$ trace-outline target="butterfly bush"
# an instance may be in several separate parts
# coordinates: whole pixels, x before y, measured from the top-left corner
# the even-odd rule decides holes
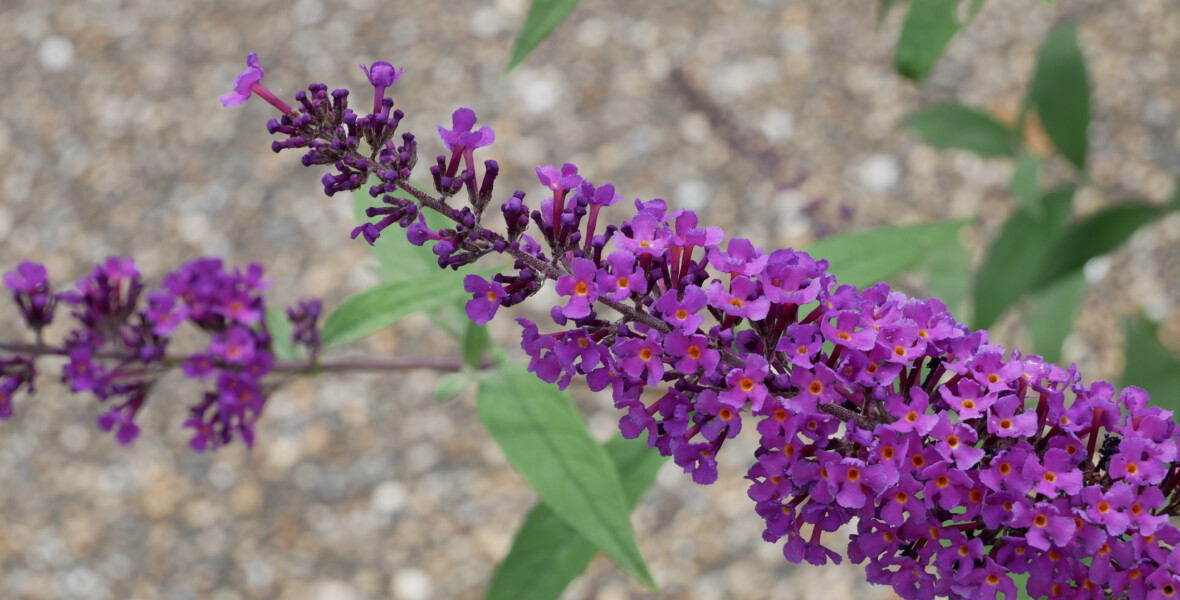
[[[252,446],[255,424],[263,411],[272,386],[264,382],[275,363],[272,340],[266,324],[264,292],[269,286],[260,265],[229,269],[217,257],[194,260],[166,275],[159,289],[147,292],[132,259],[112,256],[96,266],[70,290],[53,292],[44,266],[26,260],[3,278],[27,325],[37,336],[37,344],[0,344],[12,356],[0,359],[0,419],[12,415],[12,400],[18,389],[34,392],[35,356],[53,354],[66,358],[61,380],[74,392],[88,392],[109,408],[96,421],[123,445],[131,443],[141,431],[135,420],[162,374],[178,367],[186,377],[210,384],[198,403],[190,407],[184,426],[192,431],[191,446],[199,452],[229,443],[236,437]],[[319,300],[306,300],[287,310],[293,325],[292,344],[314,356],[319,346],[318,330]],[[168,355],[168,346],[178,328],[186,323],[209,336],[204,349],[184,355]],[[54,321],[56,308],[69,309],[74,324],[59,346],[45,345],[41,331]]]
[[[261,63],[253,53],[222,105],[235,106],[258,94],[281,113],[267,123],[275,152],[298,148],[304,165],[330,167],[321,182],[327,196],[364,188],[380,202],[351,234],[373,244],[396,223],[415,245],[430,245],[441,267],[457,269],[492,253],[510,256],[513,267],[489,279],[466,276],[467,316],[481,325],[553,282],[559,301],[548,309],[553,328],[521,317],[522,343],[531,373],[562,388],[581,377],[592,390],[610,390],[624,437],[641,437],[703,485],[717,480],[717,454],[744,426],[760,440],[746,475],[755,512],[765,520],[764,540],[780,543],[789,562],[838,563],[836,530],[854,527],[844,555],[865,568],[868,581],[891,586],[902,598],[1014,598],[1014,576],[1026,574],[1029,595],[1078,598],[1169,598],[1180,590],[1180,531],[1167,520],[1180,511],[1177,433],[1172,413],[1151,405],[1143,389],[1084,382],[1078,372],[989,342],[987,331],[969,331],[938,299],[912,299],[882,283],[861,290],[837,281],[825,261],[791,249],[765,251],[658,199],[635,201],[619,224],[599,224],[600,210],[623,200],[612,184],[594,184],[572,164],[538,166],[535,175],[545,191],[531,209],[522,190],[492,203],[498,163],[475,163],[474,152],[495,142],[494,132],[463,107],[437,132],[446,150],[429,165],[431,192],[409,182],[419,157],[414,134],[396,132],[404,115],[385,94],[404,72],[383,61],[361,67],[374,90],[371,112],[360,114],[349,107],[350,91],[313,83],[288,105],[264,87]],[[137,308],[143,287],[130,261],[110,258],[68,293],[52,294],[43,267],[26,262],[4,278],[37,340],[59,304],[69,307],[79,324],[65,343],[66,383],[112,405],[99,422],[126,442],[138,431],[133,422],[175,327],[186,320],[212,335],[207,348],[182,360],[185,375],[214,383],[188,421],[197,449],[226,442],[236,433],[248,443],[265,400],[264,378],[274,360],[263,316],[261,269],[226,271],[216,259],[196,260],[172,275]],[[35,370],[29,357],[0,359],[0,416],[10,413],[12,393],[32,386]],[[318,351],[318,300],[290,307],[294,342]],[[451,222],[437,231],[428,225],[423,210],[438,212]]]

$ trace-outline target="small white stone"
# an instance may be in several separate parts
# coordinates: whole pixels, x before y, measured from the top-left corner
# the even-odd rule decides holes
[[[1105,277],[1109,272],[1112,266],[1112,262],[1109,256],[1100,256],[1087,261],[1083,267],[1083,274],[1086,282],[1092,284],[1097,282]]]
[[[681,181],[677,186],[675,199],[678,205],[683,208],[694,211],[700,211],[708,204],[711,191],[709,185],[704,181],[693,179]]]
[[[557,74],[553,72],[542,73],[537,70],[523,68],[516,71],[510,78],[515,93],[518,98],[527,109],[536,113],[546,112],[556,106],[562,98],[562,86]]]
[[[871,191],[879,193],[885,192],[896,185],[900,179],[901,171],[899,162],[896,157],[885,154],[874,154],[866,159],[857,167],[855,177],[858,184]]]
[[[420,569],[414,568],[405,568],[394,573],[390,586],[390,594],[395,598],[401,600],[426,600],[432,597],[433,591],[433,582],[428,573]]]
[[[215,488],[223,490],[227,489],[234,484],[237,479],[237,475],[232,466],[219,462],[211,466],[207,476],[210,482]]]
[[[37,55],[39,63],[45,70],[53,72],[63,71],[73,63],[75,52],[74,44],[66,37],[54,35],[44,38],[38,48]]]
[[[384,514],[391,514],[395,513],[404,507],[408,498],[408,494],[405,486],[395,481],[386,481],[375,487],[372,493],[370,505],[373,511]]]
[[[322,20],[324,13],[324,8],[321,0],[296,0],[293,7],[294,16],[296,20],[305,25],[313,25],[318,23]]]
[[[793,116],[790,112],[776,108],[771,108],[764,113],[760,122],[760,128],[762,133],[771,143],[782,142],[790,138],[794,131],[794,123]]]
[[[498,35],[505,27],[505,21],[501,12],[490,6],[484,6],[474,9],[470,14],[468,24],[468,29],[475,37],[485,39],[492,38]]]
[[[357,600],[360,596],[357,590],[349,584],[341,581],[331,580],[320,580],[313,583],[310,587],[309,600]]]

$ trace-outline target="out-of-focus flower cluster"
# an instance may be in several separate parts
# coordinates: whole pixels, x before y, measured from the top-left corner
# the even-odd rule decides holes
[[[514,257],[514,269],[488,280],[472,275],[465,278],[468,317],[485,324],[504,306],[518,304],[552,279],[561,301],[549,311],[560,331],[544,334],[536,323],[522,318],[523,346],[536,376],[563,388],[582,376],[592,390],[611,389],[626,437],[641,436],[704,484],[717,479],[716,453],[751,420],[761,443],[747,476],[756,510],[766,521],[764,539],[784,542],[784,556],[794,562],[840,561],[823,536],[855,522],[848,557],[865,565],[869,581],[890,585],[904,598],[1016,596],[1012,576],[1029,573],[1028,592],[1035,597],[1172,597],[1180,587],[1180,532],[1166,520],[1178,512],[1177,432],[1170,412],[1149,405],[1143,390],[1083,383],[1077,372],[988,343],[986,332],[970,332],[937,300],[913,300],[881,283],[864,290],[838,284],[823,261],[790,249],[766,253],[744,238],[726,241],[720,228],[699,226],[695,213],[670,209],[663,200],[637,201],[629,219],[598,231],[599,211],[621,199],[612,185],[591,184],[571,165],[537,167],[537,177],[548,192],[533,211],[519,190],[502,202],[503,234],[484,226],[498,165],[488,160],[480,179],[471,152],[495,140],[490,128],[472,131],[477,118],[469,108],[455,111],[452,128],[438,127],[447,151],[431,169],[435,196],[407,183],[417,147],[410,133],[397,148],[390,139],[402,115],[383,94],[400,72],[377,62],[366,71],[375,90],[374,113],[360,118],[346,107],[347,92],[314,85],[296,98],[301,107],[270,123],[270,131],[288,136],[273,148],[307,148],[303,163],[335,165],[323,181],[328,195],[377,179],[369,192],[383,201],[353,233],[372,243],[393,223],[401,224],[414,244],[432,243],[441,266],[457,268],[493,251]],[[455,227],[432,231],[420,215],[424,207],[451,218]],[[467,205],[456,209],[451,199],[466,189]],[[394,76],[374,80],[378,67]]]
[[[253,426],[264,409],[268,391],[264,383],[274,361],[270,335],[266,327],[264,293],[269,285],[259,264],[228,270],[218,258],[203,258],[188,263],[165,277],[160,289],[144,294],[144,285],[132,259],[112,257],[97,265],[69,291],[53,293],[44,266],[26,261],[5,276],[5,285],[11,290],[28,326],[37,333],[39,343],[8,348],[15,356],[0,361],[0,417],[11,415],[13,394],[21,387],[33,392],[34,360],[38,355],[59,354],[67,358],[61,377],[73,392],[90,392],[109,408],[98,417],[98,424],[126,445],[140,433],[136,418],[148,399],[151,388],[163,373],[178,365],[187,377],[213,384],[191,411],[185,426],[193,430],[192,446],[199,451],[229,443],[236,435],[249,445],[253,443]],[[187,322],[210,337],[205,349],[185,356],[168,356],[166,348],[179,327]],[[319,301],[306,301],[292,310],[298,313],[294,343],[319,349],[315,321],[319,313]],[[66,306],[76,322],[59,346],[46,345],[41,338],[42,329],[54,319],[54,306]]]

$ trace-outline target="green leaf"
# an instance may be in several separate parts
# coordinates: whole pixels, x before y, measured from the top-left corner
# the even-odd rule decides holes
[[[1028,154],[1021,157],[1014,171],[1009,185],[1011,193],[1021,201],[1022,207],[1029,209],[1032,214],[1039,215],[1041,208],[1037,202],[1040,179],[1040,169],[1044,160],[1039,156]]]
[[[573,579],[583,572],[597,553],[597,549],[561,520],[544,503],[536,503],[517,534],[512,549],[498,568],[484,600],[555,600]],[[666,458],[647,446],[644,438],[629,440],[617,437],[604,445],[619,474],[628,506],[632,509],[652,484],[660,467],[666,462]]]
[[[1036,288],[1038,284],[1038,276],[1051,249],[1061,234],[1062,225],[1068,214],[1074,191],[1073,186],[1052,191],[1043,196],[1040,202],[1044,209],[1044,214],[1037,216],[1026,210],[1020,210],[1009,218],[998,237],[993,241],[983,264],[976,277],[974,293],[974,329],[984,329],[991,325],[1007,308],[1024,294]]]
[[[572,11],[578,5],[578,0],[533,0],[522,29],[515,40],[510,59],[505,71],[509,72],[521,63]]]
[[[1014,138],[1012,132],[1005,126],[987,114],[957,103],[943,103],[925,107],[909,114],[904,118],[903,123],[912,129],[925,141],[937,147],[968,150],[985,157],[1006,156],[1014,156]]]
[[[440,376],[436,381],[435,386],[435,400],[440,403],[452,400],[465,390],[474,380],[473,373],[467,371],[463,371],[458,373],[451,373]]]
[[[898,227],[892,226],[826,238],[815,242],[807,248],[808,252],[818,259],[827,259],[830,265],[829,269],[841,283],[848,283],[862,288],[880,281],[917,264],[934,250],[942,247],[954,239],[958,231],[967,221],[957,220],[910,226]]]
[[[929,294],[945,303],[952,314],[958,315],[963,319],[965,302],[970,286],[970,273],[967,253],[958,240],[952,240],[941,248],[932,250],[920,267],[926,275]]]
[[[342,345],[365,337],[397,322],[416,312],[434,308],[440,304],[469,296],[459,280],[443,275],[455,275],[451,271],[380,284],[346,299],[325,321],[322,336],[323,346],[327,348]]]
[[[292,344],[292,336],[293,326],[283,311],[268,307],[265,312],[265,321],[267,330],[270,334],[272,347],[275,357],[280,360],[295,360],[300,358],[300,351]]]
[[[1027,583],[1030,577],[1030,573],[1023,573],[1021,574],[1009,574],[1015,585],[1018,592],[1016,598],[1005,598],[1005,600],[1033,600],[1027,591]]]
[[[1124,322],[1124,332],[1126,341],[1125,366],[1122,384],[1139,386],[1149,393],[1155,404],[1180,415],[1180,363],[1170,350],[1159,342],[1156,325],[1141,317],[1137,317]]]
[[[1138,229],[1165,214],[1159,207],[1143,203],[1129,203],[1102,209],[1066,229],[1051,251],[1039,274],[1036,287],[1040,288],[1053,283],[1082,268],[1086,262],[1095,257],[1112,251],[1125,241]]]
[[[630,510],[619,475],[605,450],[594,441],[568,395],[541,381],[518,365],[507,363],[497,372],[481,381],[476,408],[480,419],[504,452],[507,459],[537,493],[541,501],[565,523],[613,560],[621,568],[644,585],[654,589],[655,585],[637,545],[629,518]]]
[[[1058,26],[1050,31],[1039,50],[1036,71],[1030,92],[1031,103],[1036,109],[1042,125],[1057,150],[1079,170],[1084,169],[1087,153],[1088,128],[1090,121],[1089,85],[1083,57],[1077,43],[1075,27],[1067,24]]]
[[[464,363],[470,368],[474,370],[479,370],[481,361],[485,351],[490,341],[486,326],[478,325],[468,320],[462,343],[462,348]]]
[[[1060,363],[1063,343],[1073,328],[1073,321],[1085,292],[1085,281],[1082,273],[1079,271],[1042,289],[1035,296],[1035,304],[1026,321],[1030,333],[1033,339],[1033,351],[1052,363]]]
[[[914,81],[920,81],[926,77],[952,38],[957,34],[961,27],[955,15],[958,0],[913,0],[902,27],[894,58],[896,67],[900,74]]]

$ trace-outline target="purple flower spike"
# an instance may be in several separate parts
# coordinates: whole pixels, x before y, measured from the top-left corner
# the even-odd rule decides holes
[[[449,150],[455,152],[462,148],[466,151],[471,151],[481,147],[489,146],[494,143],[495,137],[494,131],[489,127],[485,126],[476,131],[471,131],[477,120],[475,112],[469,108],[460,108],[453,113],[452,118],[453,129],[447,129],[442,126],[437,126],[439,134]]]

